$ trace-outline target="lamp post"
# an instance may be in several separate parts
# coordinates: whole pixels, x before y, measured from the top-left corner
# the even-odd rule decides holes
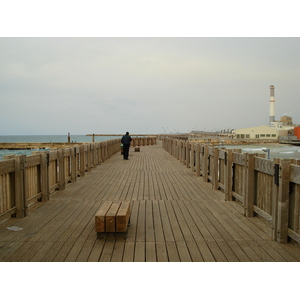
[[[267,152],[267,158],[270,159],[270,149],[264,148],[262,148],[262,151]]]

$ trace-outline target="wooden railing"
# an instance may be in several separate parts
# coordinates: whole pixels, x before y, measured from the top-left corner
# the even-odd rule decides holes
[[[285,243],[290,239],[300,243],[300,219],[299,215],[300,197],[300,160],[286,159],[279,159],[269,160],[261,157],[261,155],[250,153],[241,153],[241,150],[236,150],[220,148],[198,143],[190,143],[186,141],[169,138],[163,138],[163,148],[179,160],[199,176],[202,176],[203,180],[212,184],[212,188],[223,192],[225,201],[235,201],[240,204],[241,211],[247,217],[251,217],[256,216],[262,218],[270,226],[273,239],[281,243]]]
[[[15,156],[14,155],[6,156],[4,161],[0,161],[0,223],[11,217],[24,217],[28,214],[28,210],[35,204],[39,202],[44,202],[49,199],[49,195],[58,190],[64,190],[67,184],[76,182],[77,177],[82,177],[93,168],[110,158],[113,155],[120,151],[120,147],[121,143],[120,139],[114,139],[101,142],[89,143],[51,151],[39,151],[27,156],[23,155]],[[132,140],[131,146],[143,146],[156,144],[156,137],[137,137]]]

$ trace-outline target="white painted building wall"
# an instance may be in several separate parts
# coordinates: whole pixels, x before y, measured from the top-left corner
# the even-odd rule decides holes
[[[288,130],[286,129],[278,128],[270,126],[259,126],[257,127],[253,127],[235,130],[236,136],[236,138],[241,139],[277,139],[281,136],[287,136],[288,134]]]

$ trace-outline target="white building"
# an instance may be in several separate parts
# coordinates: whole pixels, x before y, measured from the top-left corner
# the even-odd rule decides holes
[[[288,134],[289,129],[277,127],[269,126],[259,126],[257,127],[253,127],[235,130],[235,134],[237,139],[272,139],[277,140],[282,136],[287,136]]]

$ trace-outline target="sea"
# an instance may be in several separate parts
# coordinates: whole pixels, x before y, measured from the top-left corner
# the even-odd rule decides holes
[[[8,135],[2,135],[0,138],[0,143],[68,143],[68,136],[66,135]],[[17,155],[25,154],[26,155],[31,155],[32,151],[38,151],[41,149],[23,150],[16,150],[0,149],[0,161],[3,160],[3,156],[12,154]],[[87,143],[92,142],[92,136],[80,135],[70,135],[70,139],[71,143],[76,142],[83,143]],[[114,139],[118,138],[118,136],[94,136],[95,142],[99,142],[107,140]]]
[[[252,153],[265,154],[265,158],[267,158],[273,160],[274,158],[291,159],[300,159],[300,146],[289,145],[285,144],[252,144],[250,145],[226,145],[225,147],[229,149],[242,149],[242,153]]]

